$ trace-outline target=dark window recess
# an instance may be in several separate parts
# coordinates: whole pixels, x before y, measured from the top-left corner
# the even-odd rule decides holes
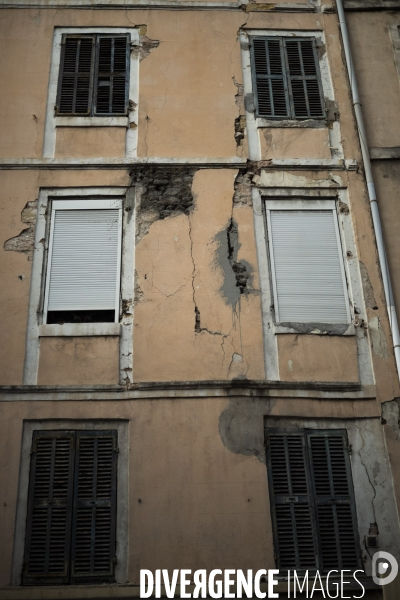
[[[325,114],[321,81],[318,64],[318,58],[314,39],[274,38],[256,38],[251,39],[251,58],[256,110],[257,116],[275,119],[323,119]]]
[[[63,36],[56,113],[62,115],[90,116],[103,115],[126,115],[128,106],[129,76],[129,36],[115,36],[94,35],[90,36]]]
[[[32,445],[23,580],[24,585],[46,584],[91,583],[114,582],[116,515],[117,435],[116,431],[34,431]]]
[[[325,573],[332,569],[342,570],[346,569],[355,570],[362,567],[358,537],[357,522],[346,432],[341,430],[333,431],[307,430],[303,432],[280,432],[266,429],[267,460],[276,561],[279,569],[318,570]]]
[[[75,311],[49,311],[47,314],[47,324],[59,324],[61,325],[65,323],[96,323],[115,322],[115,311],[111,310],[77,310]]]

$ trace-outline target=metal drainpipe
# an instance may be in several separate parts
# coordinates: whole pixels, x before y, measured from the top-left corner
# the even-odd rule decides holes
[[[357,124],[367,184],[373,222],[384,289],[387,308],[392,335],[395,357],[398,374],[400,377],[400,336],[389,271],[383,238],[379,209],[374,184],[361,107],[349,41],[348,32],[342,0],[336,0],[340,26],[345,54],[348,73],[349,75],[352,98]]]

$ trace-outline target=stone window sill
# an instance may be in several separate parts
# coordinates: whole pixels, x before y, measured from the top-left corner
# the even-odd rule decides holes
[[[52,324],[39,325],[39,337],[71,337],[94,336],[120,336],[120,330],[121,328],[119,323],[66,323],[62,325]]]
[[[56,127],[109,127],[111,126],[128,128],[128,117],[124,116],[116,117],[117,116],[105,117],[84,117],[70,116],[61,117],[59,116],[55,118]]]
[[[279,323],[274,325],[274,332],[277,334],[306,334],[348,336],[355,336],[355,329],[354,324],[337,324],[315,323]]]

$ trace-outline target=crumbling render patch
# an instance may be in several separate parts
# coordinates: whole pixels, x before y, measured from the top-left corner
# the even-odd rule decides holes
[[[216,262],[218,266],[222,268],[224,280],[220,290],[234,310],[240,294],[248,293],[251,282],[251,274],[252,270],[251,265],[244,261],[238,262],[237,259],[240,244],[238,240],[238,227],[232,217],[227,228],[218,233],[215,237],[217,244],[217,253]]]
[[[367,308],[371,308],[377,310],[378,307],[376,302],[372,285],[369,277],[368,272],[363,262],[359,261],[361,276],[363,285],[364,297]]]
[[[131,172],[132,184],[136,186],[137,209],[136,220],[137,225],[136,238],[136,244],[146,235],[151,224],[155,221],[180,214],[189,215],[194,205],[194,198],[192,192],[193,179],[196,169],[188,167],[166,167],[142,166]]]
[[[233,202],[234,206],[252,206],[252,196],[251,192],[252,180],[252,176],[255,174],[247,169],[239,169],[238,173],[235,179],[234,186],[234,191]]]
[[[139,276],[137,270],[135,270],[135,274],[134,279],[135,283],[134,284],[134,306],[138,303],[144,298],[144,294],[139,284]]]
[[[274,405],[275,401],[271,399],[231,397],[228,405],[221,413],[219,419],[219,434],[223,443],[227,449],[236,454],[241,454],[245,456],[255,456],[261,463],[265,463],[265,455],[263,421],[265,416],[269,414]]]
[[[139,25],[139,45],[135,44],[131,44],[131,51],[135,56],[139,55],[139,60],[140,62],[149,56],[150,53],[160,45],[160,41],[150,39],[147,35],[147,25]]]
[[[35,229],[37,210],[37,200],[27,202],[21,213],[21,221],[24,223],[29,224],[29,227],[23,230],[16,236],[5,241],[4,244],[4,249],[7,251],[13,251],[23,253],[27,255],[28,261],[32,261],[34,247]]]
[[[380,357],[385,359],[389,356],[387,343],[386,336],[384,332],[379,317],[373,317],[369,322],[369,326],[371,338],[373,352]]]
[[[240,116],[235,119],[234,127],[235,131],[234,135],[237,147],[239,147],[243,145],[243,140],[245,136],[246,118],[245,116]]]

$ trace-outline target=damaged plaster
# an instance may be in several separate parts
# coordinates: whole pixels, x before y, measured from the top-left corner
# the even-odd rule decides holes
[[[27,202],[21,213],[21,221],[24,223],[29,224],[29,227],[24,229],[16,236],[9,239],[4,242],[4,249],[7,251],[13,251],[26,254],[28,261],[32,261],[33,256],[35,233],[35,228],[37,212],[37,198],[36,200]]]
[[[238,173],[235,179],[234,186],[234,191],[233,202],[234,206],[248,206],[252,207],[252,195],[251,191],[252,185],[252,177],[255,173],[251,172],[251,167],[244,169],[239,169]]]
[[[220,290],[227,303],[231,305],[233,311],[241,294],[248,293],[248,285],[251,285],[251,274],[252,268],[250,264],[245,261],[238,262],[237,259],[240,244],[238,240],[238,226],[231,217],[228,227],[222,230],[214,237],[217,244],[216,257],[216,263],[222,268],[224,280]]]
[[[241,454],[245,456],[255,456],[260,462],[265,464],[264,427],[264,418],[269,414],[275,403],[274,399],[246,398],[234,397],[229,399],[229,404],[221,413],[219,419],[219,435],[225,447],[230,451],[236,454]]]
[[[380,357],[385,359],[389,356],[387,340],[381,324],[380,318],[374,316],[369,322],[369,327],[373,352]]]
[[[154,40],[150,39],[147,35],[147,25],[138,25],[139,35],[139,45],[135,44],[131,44],[131,50],[134,56],[139,56],[139,60],[140,62],[149,56],[154,49],[158,48],[160,44],[160,40]]]
[[[136,185],[138,201],[136,223],[137,221],[136,242],[137,244],[147,233],[151,224],[158,220],[181,214],[189,215],[194,206],[194,197],[192,192],[193,177],[197,169],[189,167],[165,167],[143,166],[131,172],[132,185]]]
[[[367,308],[371,308],[376,311],[378,307],[376,301],[374,294],[373,288],[370,280],[369,275],[364,263],[361,261],[359,261],[361,276],[363,285],[364,297],[365,303]],[[340,210],[342,213],[342,209],[340,205]]]

